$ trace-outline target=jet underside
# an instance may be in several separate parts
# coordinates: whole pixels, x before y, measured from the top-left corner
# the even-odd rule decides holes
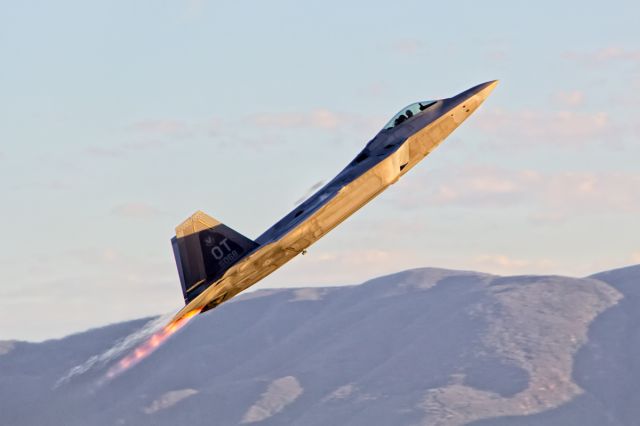
[[[239,234],[200,212],[188,219],[176,229],[176,237],[172,240],[185,296],[186,306],[176,314],[176,320],[193,311],[203,312],[213,308],[256,283],[299,254],[400,178],[433,150],[483,102],[498,82],[494,81],[476,86],[454,97],[433,102],[427,105],[420,104],[420,111],[406,116],[377,134],[357,157],[331,181],[253,241]],[[202,247],[202,254],[197,257],[193,253],[198,251]]]

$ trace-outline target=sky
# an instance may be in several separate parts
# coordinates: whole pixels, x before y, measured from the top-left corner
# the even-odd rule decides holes
[[[468,269],[499,274],[556,274],[580,276],[640,262],[640,28],[640,3],[629,1],[448,2],[236,1],[0,1],[0,220],[4,224],[0,258],[0,339],[43,340],[118,321],[176,311],[184,305],[170,243],[176,225],[199,209],[253,239],[286,213],[319,182],[328,181],[344,167],[400,108],[416,101],[449,97],[485,80],[501,80],[486,103],[425,160],[392,187],[301,255],[252,288],[356,284],[373,277],[413,267]]]

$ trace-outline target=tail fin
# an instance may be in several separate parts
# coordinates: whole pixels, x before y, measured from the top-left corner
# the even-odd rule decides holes
[[[203,291],[214,281],[221,277],[225,271],[258,246],[258,244],[202,212],[198,211],[176,227],[176,236],[172,238],[173,251],[180,277],[185,303],[188,303]]]

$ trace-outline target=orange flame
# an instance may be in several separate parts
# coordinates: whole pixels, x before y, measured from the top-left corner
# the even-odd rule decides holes
[[[198,314],[202,308],[190,311],[180,318],[169,323],[136,348],[130,354],[123,358],[116,364],[109,369],[106,374],[106,379],[111,379],[122,373],[148,356],[162,344],[172,335],[187,324],[190,320]]]

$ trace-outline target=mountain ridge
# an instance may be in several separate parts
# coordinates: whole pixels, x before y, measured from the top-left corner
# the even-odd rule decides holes
[[[112,347],[120,339],[143,326],[149,318],[114,324],[39,343],[14,341],[0,343],[0,366],[0,410],[8,424],[82,424],[89,417],[92,424],[212,424],[208,413],[215,412],[216,424],[300,425],[342,424],[473,425],[496,424],[594,424],[622,425],[640,412],[630,391],[639,377],[632,374],[624,380],[618,377],[637,368],[635,360],[640,343],[634,334],[640,297],[640,264],[578,278],[549,275],[496,276],[490,274],[434,268],[418,268],[374,278],[356,286],[265,289],[243,295],[199,317],[141,363],[114,380],[98,387],[96,383],[109,364],[97,365],[56,388],[56,383],[71,369]],[[626,366],[624,372],[598,362],[599,356]],[[609,398],[599,388],[624,397]]]

